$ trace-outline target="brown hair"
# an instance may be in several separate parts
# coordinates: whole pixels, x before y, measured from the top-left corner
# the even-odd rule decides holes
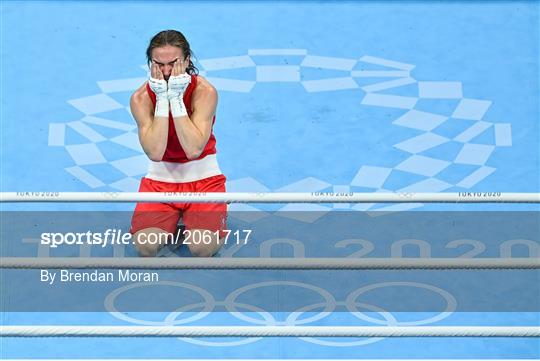
[[[185,37],[181,32],[174,30],[165,30],[160,32],[153,36],[147,48],[146,53],[148,63],[150,63],[152,59],[152,53],[153,49],[164,46],[168,45],[178,47],[181,49],[185,57],[190,56],[189,64],[186,70],[186,73],[191,75],[198,74],[198,70],[193,63],[191,59],[192,57],[192,52],[189,43]]]

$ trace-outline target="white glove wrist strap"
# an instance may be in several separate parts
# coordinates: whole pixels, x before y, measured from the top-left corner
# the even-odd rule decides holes
[[[170,99],[170,105],[171,111],[173,118],[181,117],[183,116],[187,116],[187,111],[184,104],[183,100],[178,97],[173,97],[175,98]]]
[[[169,100],[165,97],[159,97],[161,98],[156,98],[156,104],[154,114],[155,117],[163,117],[168,119],[169,113]]]

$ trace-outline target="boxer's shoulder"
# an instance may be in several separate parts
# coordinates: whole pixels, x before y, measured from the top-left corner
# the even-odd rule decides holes
[[[147,89],[147,84],[145,81],[145,83],[135,90],[131,97],[131,104],[134,105],[140,105],[148,103],[150,99]]]
[[[133,113],[134,112],[142,111],[146,112],[150,109],[153,109],[152,101],[148,93],[147,88],[147,81],[136,90],[135,90],[131,97],[130,102],[130,107]]]
[[[195,90],[194,88],[195,95],[207,95],[205,96],[211,95],[209,96],[217,95],[217,91],[213,85],[205,78],[202,76],[198,75],[197,78],[197,84]]]
[[[217,91],[215,87],[205,78],[197,74],[197,85],[193,92],[193,99],[202,99],[206,100],[213,99],[217,99]]]

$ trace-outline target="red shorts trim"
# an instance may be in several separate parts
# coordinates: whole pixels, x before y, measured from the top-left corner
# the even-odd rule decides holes
[[[214,231],[222,231],[226,228],[227,212],[227,203],[137,203],[132,219],[131,226],[131,234],[135,233],[143,229],[156,227],[170,233],[176,232],[178,222],[181,216],[186,229],[202,229]],[[139,192],[226,192],[225,183],[227,178],[223,175],[217,175],[200,180],[184,183],[171,183],[153,180],[143,177],[140,184]]]

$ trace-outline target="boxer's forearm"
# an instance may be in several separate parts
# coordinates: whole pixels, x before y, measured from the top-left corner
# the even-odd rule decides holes
[[[153,161],[159,161],[162,159],[166,149],[168,139],[169,123],[168,118],[155,116],[150,126],[139,130],[139,137],[141,145],[149,158]]]
[[[177,136],[180,143],[188,159],[192,160],[198,158],[201,154],[205,146],[208,141],[208,137],[205,137],[201,131],[187,115],[175,118],[174,119],[174,123]]]
[[[168,89],[167,93],[176,132],[179,141],[188,159],[195,159],[200,156],[208,139],[204,137],[204,133],[198,128],[193,120],[189,116],[185,105],[183,99],[184,94],[191,81],[191,76],[184,73],[178,75],[174,75],[169,78],[168,85]]]

